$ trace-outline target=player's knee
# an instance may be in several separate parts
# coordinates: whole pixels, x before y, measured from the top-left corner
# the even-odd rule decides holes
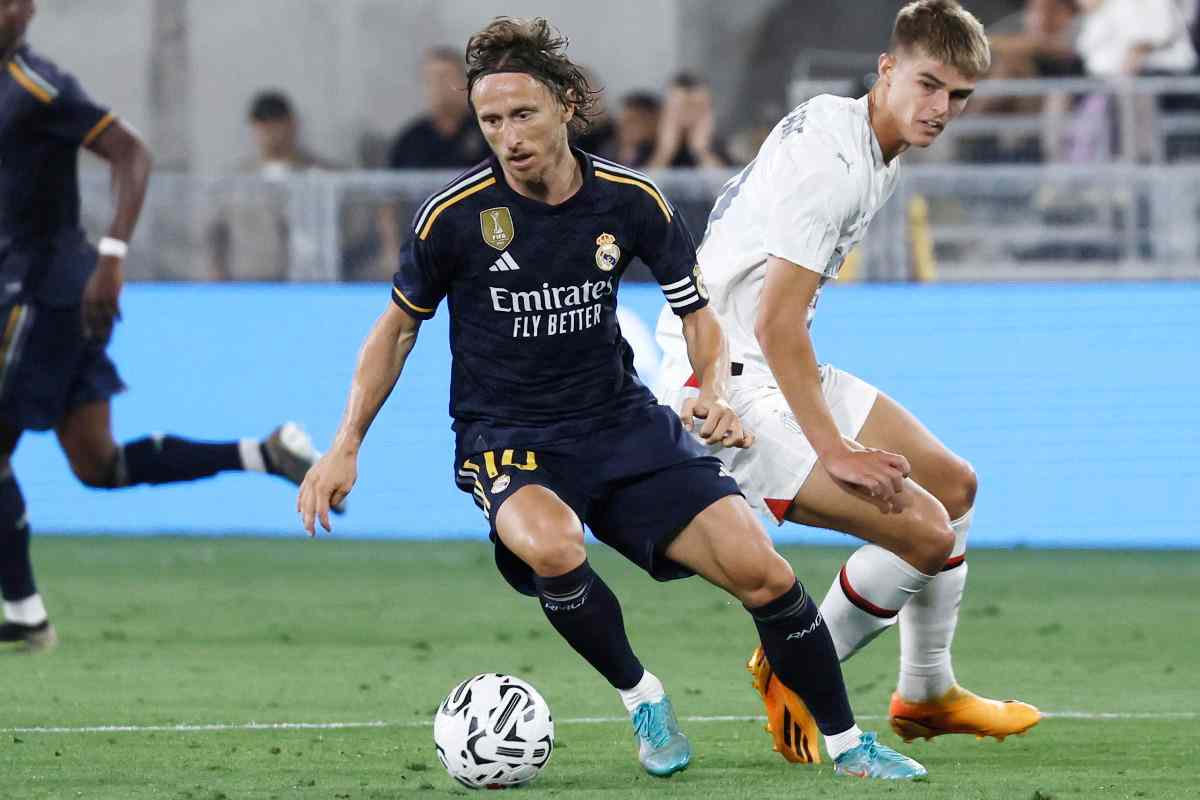
[[[578,567],[586,558],[583,534],[573,519],[544,519],[533,523],[529,532],[529,546],[524,553],[529,565],[535,574],[542,576],[555,576],[564,574]]]
[[[965,460],[956,457],[952,470],[947,497],[941,499],[951,519],[956,520],[968,513],[974,504],[978,486],[977,476],[971,464]]]
[[[911,550],[906,558],[914,567],[927,574],[937,574],[949,557],[954,545],[955,537],[947,511],[938,504],[931,503],[932,508],[926,510],[916,518],[914,536],[911,537]]]
[[[761,557],[755,558],[742,565],[733,576],[737,597],[746,607],[755,608],[763,606],[781,596],[795,584],[796,578],[790,564],[773,549],[768,549]]]

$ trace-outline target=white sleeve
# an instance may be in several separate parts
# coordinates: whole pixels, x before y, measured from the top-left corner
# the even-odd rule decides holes
[[[1127,39],[1136,44],[1146,44],[1159,47],[1164,47],[1171,43],[1175,37],[1186,35],[1183,14],[1174,4],[1176,0],[1143,0],[1136,4],[1130,4],[1123,22],[1129,26],[1126,30]]]
[[[771,182],[774,188],[767,202],[765,252],[813,271],[823,273],[833,256],[845,220],[858,198],[854,183],[832,144],[815,136],[802,136],[785,148],[780,148],[771,165]]]

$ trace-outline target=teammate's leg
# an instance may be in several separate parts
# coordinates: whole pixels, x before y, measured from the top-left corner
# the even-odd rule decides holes
[[[298,483],[317,456],[305,433],[290,423],[279,428],[265,440],[246,439],[222,442],[201,442],[168,435],[148,436],[118,445],[112,434],[110,403],[105,400],[80,405],[70,410],[55,428],[58,439],[75,475],[88,487],[112,489],[142,484],[157,484],[190,481],[211,476],[224,471],[252,471],[276,474]]]
[[[0,626],[0,642],[22,642],[35,649],[52,646],[55,641],[54,631],[48,620],[43,601],[36,588],[30,554],[30,528],[27,520],[24,500],[12,469],[11,458],[22,431],[6,423],[0,422],[0,595],[3,601],[3,622]]]
[[[953,521],[954,543],[950,556],[931,581],[900,610],[901,665],[897,691],[891,704],[892,727],[907,738],[955,731],[1002,737],[1031,728],[1041,717],[1036,707],[1013,701],[1002,703],[977,697],[956,685],[950,652],[968,571],[965,554],[977,485],[976,475],[970,465],[943,445],[915,416],[881,392],[858,438],[865,445],[904,454],[912,467],[912,478],[940,501]]]
[[[838,772],[873,777],[915,777],[925,774],[924,767],[876,743],[872,734],[863,734],[855,725],[833,642],[819,610],[796,578],[788,562],[778,554],[742,496],[727,496],[717,501],[695,517],[666,549],[665,556],[691,569],[737,597],[751,614],[777,681],[801,697],[810,710]],[[773,722],[790,736],[785,707]]]
[[[626,633],[620,604],[613,592],[587,562],[582,524],[573,510],[550,489],[537,484],[522,486],[504,501],[495,515],[495,530],[503,545],[530,568],[543,612],[557,633],[617,690],[633,721],[641,742],[639,759],[649,772],[663,777],[686,767],[691,756],[687,739],[679,732],[662,683],[636,658]]]

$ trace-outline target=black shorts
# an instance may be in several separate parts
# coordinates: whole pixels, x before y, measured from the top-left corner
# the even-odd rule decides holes
[[[472,454],[457,465],[456,484],[471,495],[490,523],[497,567],[512,587],[525,594],[536,595],[531,568],[509,551],[496,535],[495,519],[501,505],[520,487],[532,484],[547,487],[569,506],[599,540],[612,547],[661,582],[693,575],[689,569],[665,557],[662,553],[695,516],[722,497],[742,494],[719,460],[707,455],[670,408],[656,405],[630,418],[622,427],[534,450],[508,449]]]
[[[84,337],[80,305],[83,288],[95,265],[97,254],[79,232],[67,232],[31,247],[5,249],[0,255],[0,421],[21,429],[46,430],[55,427],[71,410],[86,404],[107,400],[125,388],[103,345]]]

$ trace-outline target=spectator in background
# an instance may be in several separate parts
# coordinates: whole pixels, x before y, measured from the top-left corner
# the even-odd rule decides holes
[[[389,151],[388,166],[393,169],[463,169],[482,161],[487,155],[485,142],[468,108],[463,56],[451,47],[436,47],[427,52],[421,69],[427,106],[426,113],[410,123],[398,134]]]
[[[686,168],[693,167],[724,168],[730,166],[732,162],[723,143],[715,138],[715,119],[711,90],[707,84],[689,73],[681,73],[670,82],[658,129],[658,140],[654,154],[647,166],[651,168]]]
[[[1081,0],[1084,15],[1077,45],[1088,74],[1101,77],[1166,76],[1186,75],[1197,71],[1198,59],[1188,23],[1195,10],[1190,0]],[[1156,114],[1158,105],[1151,95],[1118,95],[1118,101],[1126,105],[1118,118],[1132,121],[1131,141],[1123,143],[1122,152],[1139,161],[1161,161],[1163,153],[1157,134]],[[1082,106],[1072,133],[1075,160],[1091,160],[1104,155],[1103,143],[1107,140],[1110,112],[1107,96],[1092,96]],[[1196,101],[1193,95],[1175,95],[1162,97],[1162,107],[1167,110],[1187,109]]]
[[[1186,74],[1197,70],[1197,56],[1188,27],[1188,14],[1179,0],[1080,0],[1085,12],[1077,44],[1088,73],[1095,76],[1171,75]]]
[[[275,281],[288,279],[292,257],[298,254],[315,257],[315,243],[291,229],[287,212],[287,193],[269,185],[239,185],[225,196],[207,232],[210,277],[215,280]],[[310,170],[335,170],[338,166],[303,149],[299,142],[299,124],[288,97],[279,90],[263,90],[254,97],[249,108],[248,119],[257,152],[254,158],[239,165],[237,171],[241,175],[254,175],[273,181],[282,181],[290,176]]]
[[[993,59],[989,77],[1010,78],[1077,76],[1084,74],[1083,65],[1074,45],[1079,29],[1077,0],[1026,0],[1023,10],[988,27]]]
[[[1002,19],[988,28],[993,62],[986,77],[994,79],[1018,79],[1083,76],[1083,66],[1074,44],[1079,29],[1077,0],[1025,0],[1023,10]],[[1066,124],[1071,98],[1059,92],[1044,96],[1017,96],[986,95],[972,99],[968,109],[971,114],[1042,115],[1039,133],[998,130],[993,132],[961,137],[957,143],[957,155],[961,160],[975,162],[1031,162],[1060,159],[1062,129]]]
[[[621,101],[621,108],[617,118],[613,137],[596,152],[600,155],[631,167],[640,168],[646,166],[654,154],[658,138],[658,130],[662,103],[654,93],[646,91],[635,91],[624,96]]]

